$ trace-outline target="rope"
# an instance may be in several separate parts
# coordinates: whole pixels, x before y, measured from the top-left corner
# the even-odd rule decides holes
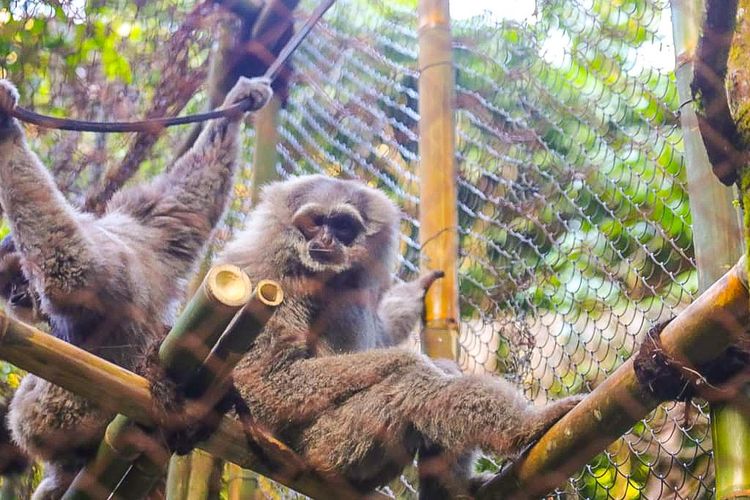
[[[19,120],[42,127],[73,131],[80,131],[106,133],[125,132],[154,132],[166,127],[193,123],[233,116],[260,109],[266,102],[251,97],[226,108],[208,112],[178,117],[165,117],[126,122],[107,122],[85,121],[66,118],[60,118],[39,114],[19,106],[9,108],[0,104],[0,111],[10,115]],[[287,43],[262,77],[268,79],[269,84],[279,75],[284,65],[315,25],[333,4],[336,0],[324,0],[313,12],[301,28]]]

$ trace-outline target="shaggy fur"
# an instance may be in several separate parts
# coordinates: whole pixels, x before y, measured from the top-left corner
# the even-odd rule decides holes
[[[40,302],[40,310],[49,320],[53,334],[131,370],[148,346],[163,335],[164,324],[171,324],[176,305],[182,297],[184,285],[224,209],[235,171],[241,115],[210,122],[192,147],[172,168],[149,184],[123,190],[112,199],[102,217],[80,212],[68,204],[35,154],[28,148],[21,126],[11,117],[0,114],[0,203],[8,219],[24,273]],[[34,457],[47,461],[45,477],[34,498],[59,498],[82,463],[100,439],[111,415],[102,413],[96,405],[31,374],[24,378],[11,403],[8,420],[14,439]],[[229,106],[255,93],[267,98],[266,87],[242,78],[228,96],[224,105]],[[0,81],[0,109],[9,109],[18,99],[17,91],[8,81]]]
[[[280,281],[286,297],[254,345],[235,370],[234,380],[255,418],[299,452],[309,464],[321,474],[342,475],[363,493],[396,477],[413,460],[418,448],[436,450],[451,473],[465,469],[466,458],[477,448],[505,455],[516,453],[581,400],[574,396],[540,408],[532,407],[517,389],[503,379],[459,375],[454,367],[437,365],[423,355],[396,348],[383,348],[408,333],[418,319],[424,289],[436,275],[389,289],[389,272],[396,254],[397,211],[383,194],[355,182],[312,176],[270,185],[250,219],[248,229],[229,245],[221,260],[245,267],[253,278],[269,277]],[[320,234],[336,233],[326,226],[342,212],[357,212],[364,222],[350,244],[333,242],[330,254],[317,255]],[[446,487],[454,494],[468,493],[470,483],[465,477]],[[311,210],[318,216],[300,218]]]
[[[312,175],[272,184],[263,191],[262,200],[250,215],[246,228],[225,249],[218,259],[219,263],[231,263],[244,268],[252,280],[273,279],[281,283],[288,301],[298,309],[292,317],[298,317],[312,348],[335,353],[355,352],[373,348],[395,346],[409,337],[421,317],[425,290],[443,273],[437,271],[431,272],[412,282],[392,284],[392,272],[396,264],[400,214],[394,204],[381,192],[354,181],[347,181]],[[316,238],[307,238],[300,227],[310,224],[299,214],[336,220],[338,216],[350,217],[362,225],[349,245],[333,240],[330,244],[332,256],[324,260],[313,257]],[[315,341],[320,336],[324,337],[324,342]]]

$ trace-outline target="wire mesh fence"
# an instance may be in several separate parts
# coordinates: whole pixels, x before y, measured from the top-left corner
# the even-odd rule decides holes
[[[676,315],[696,295],[697,285],[676,89],[670,64],[675,55],[670,44],[669,4],[665,1],[548,1],[538,2],[535,14],[524,21],[508,21],[487,15],[453,21],[459,178],[461,365],[465,371],[503,374],[524,388],[528,396],[538,402],[592,389],[632,355],[650,326]],[[317,28],[295,58],[296,81],[282,119],[279,169],[285,175],[311,171],[360,178],[387,191],[403,207],[401,277],[411,277],[419,267],[417,151],[417,11],[398,2],[341,1],[322,27]],[[700,498],[712,495],[711,440],[706,406],[699,404],[666,403],[596,458],[558,493],[590,498]],[[479,466],[491,469],[497,464],[484,459]]]
[[[453,20],[460,234],[461,366],[467,372],[499,374],[515,382],[536,402],[592,389],[632,355],[650,326],[675,315],[695,297],[698,286],[678,115],[679,105],[673,73],[662,61],[672,61],[668,0],[540,0],[533,15],[522,21],[504,20],[490,14]],[[281,176],[314,172],[357,178],[386,191],[403,208],[400,278],[415,277],[420,265],[418,210],[417,17],[414,0],[340,0],[296,53],[289,99],[281,113],[278,171]],[[7,56],[2,67],[16,77],[25,69],[45,65],[46,70],[22,81],[37,108],[58,112],[71,108],[82,118],[124,119],[146,114],[161,79],[160,68],[173,60],[166,48],[198,9],[194,2],[135,2],[104,2],[96,15],[76,13],[77,2],[11,2],[0,10]],[[709,498],[713,489],[710,426],[705,404],[666,403],[608,448],[557,492],[584,498]],[[40,131],[38,142],[42,157],[67,159],[51,166],[60,184],[79,202],[108,167],[133,153],[127,138]],[[211,19],[197,23],[184,58],[197,81],[205,76]],[[216,247],[240,226],[249,207],[249,155]],[[181,135],[175,130],[146,158],[141,177],[164,169]],[[397,497],[415,497],[418,487],[411,471],[388,490]],[[108,9],[132,9],[133,24],[108,26]],[[47,52],[13,42],[16,34],[36,31]],[[206,98],[198,91],[184,110],[200,109]],[[477,466],[494,471],[500,464],[488,456]],[[118,36],[115,53],[105,51],[108,36]],[[84,54],[78,62],[66,58],[67,53]],[[246,151],[252,151],[253,133],[249,132]],[[303,10],[311,10],[315,2],[303,1]],[[169,8],[170,17],[156,13]]]

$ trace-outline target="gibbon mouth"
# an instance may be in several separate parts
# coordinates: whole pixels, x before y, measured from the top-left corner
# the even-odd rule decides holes
[[[309,254],[312,260],[320,263],[327,264],[334,264],[339,263],[340,259],[340,253],[330,248],[313,246],[311,245],[308,249]]]

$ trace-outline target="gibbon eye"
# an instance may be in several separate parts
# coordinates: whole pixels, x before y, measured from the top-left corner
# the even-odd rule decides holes
[[[335,237],[343,244],[348,246],[355,240],[362,230],[360,223],[352,217],[344,214],[334,215],[329,219],[328,224]]]

